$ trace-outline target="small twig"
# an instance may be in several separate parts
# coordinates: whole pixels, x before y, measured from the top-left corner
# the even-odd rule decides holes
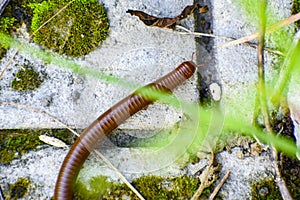
[[[118,170],[119,169],[116,169],[110,161],[102,154],[99,151],[95,150],[94,150],[97,155],[113,170],[126,185],[142,200],[146,200],[145,199],[134,187]]]
[[[8,105],[16,107],[19,107],[36,112],[43,115],[44,116],[49,118],[57,123],[61,125],[70,131],[74,134],[79,137],[80,135],[67,125],[62,122],[53,116],[45,112],[33,107],[21,104],[10,102],[0,102],[0,105]],[[109,160],[105,158],[105,156],[98,151],[96,150],[93,151],[112,169],[127,186],[142,200],[145,200],[143,196],[139,193],[127,179],[115,168]]]
[[[57,123],[70,131],[77,136],[79,136],[79,134],[77,133],[71,128],[53,116],[39,109],[29,106],[25,105],[12,102],[0,102],[0,104],[4,105],[8,105],[16,107],[18,107],[33,111],[37,113],[41,114],[46,117],[49,118]]]
[[[220,182],[217,186],[212,193],[209,198],[209,200],[213,200],[217,194],[228,178],[231,172],[232,171],[228,170],[223,177]]]
[[[214,167],[213,162],[214,164],[214,154],[212,153],[209,163],[209,164],[206,168],[202,173],[199,178],[200,178],[200,185],[199,187],[191,199],[192,200],[197,200],[201,195],[204,189],[208,187],[212,184],[217,180],[217,175],[216,177],[215,172],[219,170],[220,169],[220,165]]]
[[[293,23],[299,20],[300,18],[300,12],[298,13],[293,15],[278,22],[266,28],[266,35],[270,34],[276,31]],[[257,32],[253,34],[248,36],[243,37],[234,41],[230,42],[217,46],[216,47],[216,48],[225,47],[236,45],[254,40],[258,38],[259,37],[259,33]]]
[[[1,132],[0,130],[0,135],[12,136],[13,137],[22,136],[26,136],[26,134],[24,134],[13,132],[15,133]]]
[[[218,35],[205,33],[197,32],[193,32],[186,28],[180,25],[176,25],[176,28],[180,29],[187,32],[179,32],[179,34],[188,35],[192,35],[196,37],[206,37],[219,38],[227,40],[235,41],[238,39],[233,37],[229,37]],[[283,52],[266,47],[264,47],[264,50],[268,51],[268,52],[282,56],[286,56],[285,55]],[[249,46],[253,48],[257,48],[258,45],[253,43],[251,43],[248,41],[243,43],[244,45]],[[213,48],[217,48],[219,47],[215,47]]]
[[[282,177],[281,172],[279,166],[278,156],[278,152],[277,152],[276,148],[272,147],[272,155],[274,160],[273,161],[273,165],[275,169],[275,182],[278,187],[280,192],[283,199],[284,200],[293,200],[293,199],[289,191],[289,190],[286,185],[285,181]]]
[[[198,36],[196,37],[202,36],[214,38],[220,38],[228,40],[233,40],[233,38],[219,35],[211,34],[207,33],[195,32],[191,31],[188,29],[180,25],[176,25],[176,28],[180,29],[186,32],[179,32],[177,33],[185,35],[189,35]]]

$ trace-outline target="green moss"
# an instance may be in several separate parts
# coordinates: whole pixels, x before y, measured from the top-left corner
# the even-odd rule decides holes
[[[167,178],[156,176],[144,176],[133,180],[132,185],[147,199],[153,199],[155,196],[155,199],[190,199],[196,191],[199,186],[200,182],[198,178],[194,178],[186,176],[175,177]],[[78,181],[76,185],[76,191],[75,193],[76,199],[95,199],[104,199],[109,200],[118,199],[122,199],[122,197],[127,197],[131,199],[139,199],[125,184],[119,184],[108,182],[106,177],[100,177],[92,179],[89,187],[92,189],[88,189],[82,182]]]
[[[42,144],[39,140],[37,135],[32,134],[28,132],[20,132],[22,133],[12,130],[7,130],[5,131],[1,131],[0,140],[0,154],[6,156],[1,156],[0,158],[0,162],[5,164],[9,163],[12,159],[18,156],[23,154],[29,150],[34,149],[37,147],[35,146]]]
[[[34,37],[35,42],[47,48],[59,53],[76,57],[82,56],[87,54],[99,46],[107,37],[109,30],[109,24],[105,9],[97,0],[75,0],[62,12],[58,16],[54,18],[46,25],[37,32]],[[29,5],[32,10],[33,8],[33,15],[31,27],[31,32],[35,31],[48,19],[58,12],[58,11],[71,0],[50,0],[48,1],[43,1],[40,3],[30,3]]]
[[[85,184],[80,181],[77,181],[75,188],[74,200],[75,199],[99,199],[99,197],[102,197],[105,193],[109,192],[112,187],[115,184],[107,180],[107,177],[103,176],[99,176],[97,177],[93,177],[89,182],[89,190],[85,185]]]
[[[12,130],[1,130],[0,133],[0,163],[4,164],[8,164],[12,160],[26,153],[30,150],[35,150],[39,145],[44,144],[43,142],[38,139],[39,135],[46,134],[49,136],[54,136],[62,140],[68,144],[73,143],[74,139],[72,135],[69,131],[64,129],[50,130],[27,130],[29,129],[23,130],[16,130],[10,129]]]
[[[0,18],[0,31],[1,33],[10,34],[14,32],[18,27],[20,27],[23,22],[25,22],[29,24],[31,20],[31,18],[26,12],[22,6],[22,2],[26,0],[10,0]],[[0,60],[5,55],[7,48],[8,47],[0,43]]]
[[[10,33],[10,30],[13,26],[15,19],[11,17],[0,17],[0,32],[8,34]],[[0,43],[0,61],[1,59],[5,54],[8,47],[3,45],[3,44]]]
[[[9,185],[10,191],[10,195],[8,199],[13,199],[13,200],[21,198],[27,193],[29,185],[30,185],[30,180],[27,178],[19,178],[16,183],[12,184]]]
[[[293,199],[300,199],[300,163],[298,160],[290,158],[284,155],[281,155],[281,158],[280,169],[283,179],[284,179]]]
[[[12,88],[19,91],[24,91],[33,90],[39,87],[43,80],[39,75],[39,74],[32,69],[28,68],[23,69],[19,70],[12,81]]]
[[[68,130],[66,129],[51,129],[47,130],[39,130],[38,132],[41,134],[47,134],[48,136],[52,136],[63,141],[64,142],[69,145],[73,144],[74,142],[77,138],[75,135]]]
[[[295,0],[293,1],[292,10],[292,14],[295,14],[300,12],[300,0]],[[300,21],[296,21],[295,23],[298,28],[300,27]]]
[[[260,182],[257,182],[252,184],[251,195],[251,199],[256,200],[272,200],[276,199],[277,200],[281,200],[282,198],[280,192],[273,179],[268,179]]]

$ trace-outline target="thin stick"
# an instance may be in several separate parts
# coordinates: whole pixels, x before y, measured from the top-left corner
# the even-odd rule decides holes
[[[220,182],[217,186],[212,193],[209,198],[209,200],[213,200],[217,194],[228,178],[231,172],[232,171],[228,170],[227,171],[223,177]]]
[[[199,32],[193,32],[186,28],[180,25],[176,25],[176,28],[186,31],[187,32],[178,32],[179,34],[188,35],[192,35],[196,37],[205,37],[220,38],[222,39],[234,41],[238,39],[233,37],[228,37],[219,35],[203,33]],[[283,52],[266,47],[264,47],[264,50],[268,51],[268,52],[282,56],[286,56],[285,55]],[[248,42],[244,42],[243,44],[247,46],[249,46],[253,48],[257,48],[257,46],[259,45]],[[214,46],[214,48],[218,48],[218,46]]]
[[[41,114],[46,117],[49,118],[57,123],[70,131],[74,134],[79,137],[79,134],[77,133],[71,128],[53,116],[41,110],[34,107],[29,106],[25,105],[12,102],[0,102],[0,104],[4,105],[8,105],[16,107],[18,107],[33,111],[37,113]]]
[[[6,64],[2,71],[1,71],[0,75],[0,79],[1,79],[9,66],[13,60],[16,55],[17,55],[18,51],[15,51],[11,58],[9,60]]]
[[[281,172],[279,168],[278,153],[276,149],[277,148],[272,147],[273,162],[273,165],[275,169],[275,182],[278,187],[280,192],[283,199],[284,200],[293,200],[293,199],[289,191],[289,190],[286,185],[285,181],[282,177]]]
[[[43,115],[44,116],[51,119],[52,120],[61,125],[70,131],[77,136],[80,137],[80,135],[67,125],[62,122],[53,116],[43,111],[33,107],[21,104],[10,102],[0,102],[0,105],[8,105],[16,107],[18,107],[33,111]],[[127,186],[142,200],[146,200],[144,198],[134,187],[118,170],[118,169],[114,167],[112,163],[107,159],[106,160],[105,156],[98,151],[96,150],[93,151],[112,169]]]
[[[298,13],[293,15],[278,22],[266,28],[266,30],[265,34],[267,35],[272,33],[295,22],[299,20],[300,18],[300,12]],[[259,33],[257,32],[253,34],[248,36],[243,37],[234,41],[223,44],[215,47],[215,48],[226,47],[236,45],[243,43],[249,42],[249,41],[257,39],[259,37]]]
[[[214,38],[220,38],[228,40],[233,40],[233,38],[219,35],[205,33],[197,32],[193,32],[186,28],[180,25],[176,25],[176,28],[180,29],[186,32],[179,32],[177,33],[185,35],[189,35],[198,36],[196,37],[202,36]]]
[[[36,33],[48,23],[54,18],[67,8],[70,4],[74,2],[76,0],[73,0],[71,1],[63,7],[56,13],[52,16],[46,21],[36,30],[32,33],[28,39],[28,43]],[[15,57],[19,51],[20,50],[16,50],[5,66],[1,72],[0,75],[0,79],[2,78],[8,67]],[[22,47],[21,45],[20,49]]]
[[[192,197],[191,200],[197,200],[201,195],[204,189],[208,187],[212,184],[217,180],[217,175],[216,177],[215,172],[219,170],[221,166],[219,165],[215,167],[214,166],[214,154],[213,151],[211,157],[209,161],[209,165],[206,168],[202,173],[199,178],[200,180],[200,185],[199,187]]]
[[[102,154],[99,151],[95,150],[94,150],[97,155],[113,170],[126,185],[142,200],[146,200],[145,199],[134,187],[118,170],[119,169],[116,169],[110,161]]]

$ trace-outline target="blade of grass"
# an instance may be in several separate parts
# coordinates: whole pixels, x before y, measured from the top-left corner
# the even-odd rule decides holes
[[[279,78],[276,83],[274,91],[271,96],[270,100],[277,108],[279,105],[280,99],[284,97],[286,97],[288,89],[289,84],[291,80],[291,77],[294,72],[295,69],[297,69],[296,66],[298,66],[300,62],[300,31],[298,31],[288,53],[286,58],[285,59],[280,73]]]
[[[266,17],[265,13],[266,7],[266,0],[261,0],[260,13],[260,22],[259,29],[258,46],[257,50],[258,66],[258,85],[257,92],[259,96],[260,105],[264,120],[264,123],[269,133],[272,133],[272,130],[269,119],[268,107],[266,99],[265,77],[264,62],[264,45],[266,29]]]
[[[267,132],[270,135],[274,135],[270,122],[267,101],[265,84],[264,61],[264,44],[266,29],[266,12],[265,14],[266,6],[266,0],[261,0],[260,7],[260,16],[259,33],[258,42],[259,42],[257,51],[258,63],[258,91],[260,98],[261,111],[262,113],[265,126],[266,126]],[[281,175],[281,173],[278,160],[278,153],[275,147],[272,144],[271,148],[272,154],[274,160],[272,161],[275,169],[275,181],[280,191],[281,195],[284,200],[288,200],[292,199],[292,198],[284,180]]]

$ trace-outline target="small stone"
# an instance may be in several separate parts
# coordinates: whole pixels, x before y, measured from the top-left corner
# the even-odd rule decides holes
[[[240,159],[244,159],[243,149],[242,151],[242,149],[238,149],[240,150],[236,151],[236,157]]]
[[[80,93],[76,90],[72,92],[71,95],[72,101],[77,102],[77,101],[80,97]]]
[[[211,95],[212,95],[213,100],[218,101],[221,99],[221,89],[220,85],[216,83],[212,83],[209,87]]]
[[[76,77],[74,81],[76,85],[77,84],[83,84],[84,82],[83,78],[79,77]]]
[[[43,97],[41,101],[41,105],[45,107],[51,106],[50,105],[52,102],[52,97],[47,95],[48,96]]]
[[[269,194],[269,190],[268,187],[264,186],[260,188],[258,192],[260,196],[265,197]]]

